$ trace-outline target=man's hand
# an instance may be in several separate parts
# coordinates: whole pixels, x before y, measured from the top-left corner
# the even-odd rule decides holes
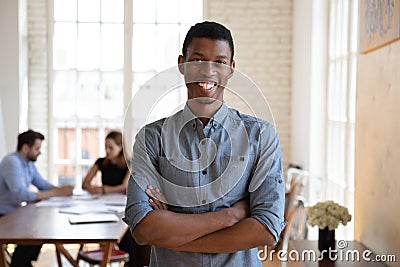
[[[71,196],[73,193],[73,188],[75,188],[71,185],[65,185],[67,186],[58,187],[54,186],[50,189],[46,191],[41,191],[37,192],[35,201],[36,200],[37,201],[48,198],[58,196]]]
[[[54,190],[56,190],[56,195],[59,196],[70,196],[74,193],[73,192],[74,187],[71,185],[65,185],[67,186],[58,187]]]
[[[242,200],[237,202],[230,208],[230,209],[233,215],[234,215],[238,222],[250,216],[249,207],[249,202],[246,200]]]
[[[156,189],[155,189],[150,185],[148,185],[145,191],[148,196],[150,197],[149,202],[151,206],[152,206],[154,210],[168,210],[168,205],[165,203],[167,202],[164,196],[158,188]]]

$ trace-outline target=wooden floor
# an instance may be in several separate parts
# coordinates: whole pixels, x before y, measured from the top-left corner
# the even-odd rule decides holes
[[[54,245],[49,244],[45,244],[42,248],[38,259],[36,262],[32,262],[33,267],[58,267],[58,265]],[[79,245],[67,245],[65,246],[74,258],[75,257],[76,257],[78,249],[79,249]],[[63,256],[61,256],[62,262],[63,267],[67,267],[72,266]],[[82,262],[81,266],[85,266],[83,262]]]
[[[36,267],[58,267],[56,255],[54,245],[49,244],[45,244],[42,248],[41,252],[39,256],[38,261],[34,262],[33,261],[33,266]],[[272,262],[270,259],[266,259],[261,266],[266,267],[282,267],[282,263],[278,260],[273,258]],[[70,252],[72,256],[76,257],[77,252],[79,247],[78,245],[66,245],[66,247]],[[70,267],[71,265],[62,255],[62,261],[63,267]],[[80,262],[80,267],[84,267],[89,266],[89,265],[83,262]],[[291,265],[287,263],[286,267],[291,267]],[[117,266],[119,265],[115,265],[113,266]]]

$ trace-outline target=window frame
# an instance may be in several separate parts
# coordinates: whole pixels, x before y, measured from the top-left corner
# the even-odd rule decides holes
[[[354,114],[356,101],[355,96],[356,79],[357,47],[358,34],[357,30],[358,16],[358,4],[357,0],[330,0],[328,6],[329,10],[328,15],[328,34],[327,69],[326,120],[325,162],[326,170],[325,198],[334,200],[345,206],[349,209],[350,214],[354,214],[354,144],[355,118]],[[354,235],[354,222],[352,221],[345,227],[338,228],[339,236],[348,239],[352,239]],[[337,4],[347,4],[347,28],[345,24],[342,13],[333,13],[338,11]],[[343,103],[337,103],[337,98],[331,94],[338,94],[337,90],[346,100],[345,107],[341,110],[336,107]],[[338,43],[340,44],[341,34],[346,34],[346,38],[345,47],[337,47]],[[342,128],[343,142],[341,142],[338,132]],[[344,111],[342,116],[332,113]],[[334,71],[340,71],[340,75],[333,74]],[[331,143],[331,136],[337,139]],[[341,145],[343,150],[338,152],[337,150]],[[333,30],[332,23],[336,24],[334,31]],[[342,26],[341,32],[335,32]],[[346,69],[346,73],[343,72],[343,65]],[[336,90],[332,93],[332,87]],[[343,154],[343,159],[339,156]],[[339,168],[343,168],[342,172]]]
[[[49,46],[48,65],[49,99],[48,103],[49,107],[49,117],[48,121],[49,127],[49,155],[49,180],[57,184],[58,178],[57,167],[61,164],[70,164],[74,166],[75,176],[75,187],[80,187],[85,174],[81,172],[81,166],[91,166],[97,158],[89,160],[82,158],[81,134],[86,124],[85,120],[78,117],[76,112],[75,116],[72,120],[72,124],[75,124],[76,133],[74,149],[75,158],[71,159],[60,159],[58,153],[58,135],[57,131],[62,124],[69,125],[70,121],[66,123],[64,118],[59,119],[53,116],[55,103],[54,96],[54,79],[56,70],[53,65],[53,46],[54,26],[56,22],[54,16],[54,0],[48,0],[49,9],[48,26],[49,30],[48,41]],[[122,69],[123,81],[122,87],[123,93],[123,110],[126,111],[134,94],[134,77],[135,73],[132,67],[134,58],[132,58],[133,52],[133,29],[135,22],[133,15],[134,0],[123,0],[124,4],[123,25],[124,29],[123,46],[123,65]],[[97,128],[99,131],[98,135],[99,157],[104,154],[104,139],[106,129],[114,129],[121,130],[124,135],[124,140],[133,140],[135,132],[124,132],[124,114],[119,123],[100,116],[96,118]],[[179,33],[179,46],[183,42],[181,30]],[[126,119],[125,122],[130,123],[136,119],[132,114],[132,118]],[[153,24],[157,27],[164,24],[154,20]],[[125,149],[131,150],[131,144],[125,144]],[[181,25],[180,17],[173,24]],[[100,74],[104,71],[99,68],[92,71],[98,71]],[[72,69],[79,74],[80,70],[76,67]],[[177,0],[177,3],[181,4],[183,0]],[[192,25],[194,21],[184,23]],[[155,3],[160,2],[160,0],[155,0]],[[203,5],[203,0],[198,0]],[[201,10],[201,16],[203,16],[203,10]],[[133,128],[131,124],[127,128]],[[166,22],[165,24],[171,24],[171,22]],[[76,0],[77,8],[79,4]],[[99,25],[102,23],[100,18]],[[157,73],[153,70],[152,74]],[[76,22],[78,25],[78,16]],[[127,116],[131,115],[127,112]]]

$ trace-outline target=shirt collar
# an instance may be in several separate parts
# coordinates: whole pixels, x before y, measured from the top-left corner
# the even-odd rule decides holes
[[[214,123],[216,122],[220,124],[222,124],[224,120],[227,116],[229,110],[224,101],[221,106],[217,111],[210,119],[210,121]],[[183,119],[182,123],[185,124],[189,122],[193,122],[193,128],[195,129],[197,126],[197,117],[190,109],[187,102],[186,103],[183,110]]]

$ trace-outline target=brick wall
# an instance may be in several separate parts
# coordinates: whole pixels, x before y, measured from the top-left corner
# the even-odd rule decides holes
[[[219,22],[227,26],[232,32],[235,44],[235,52],[236,68],[253,80],[260,89],[267,99],[271,107],[280,139],[284,166],[286,168],[290,161],[290,156],[291,104],[291,79],[292,43],[292,16],[293,0],[221,0],[215,1],[205,0],[204,13],[205,19]],[[254,95],[254,103],[261,100]]]
[[[38,159],[37,166],[43,176],[51,180],[52,177],[48,171],[49,140],[49,106],[48,71],[47,67],[48,61],[48,46],[47,39],[48,33],[47,20],[48,0],[29,0],[27,3],[28,37],[28,50],[29,70],[28,74],[29,78],[28,125],[31,129],[38,131],[45,135],[46,140],[42,144],[42,154]]]

